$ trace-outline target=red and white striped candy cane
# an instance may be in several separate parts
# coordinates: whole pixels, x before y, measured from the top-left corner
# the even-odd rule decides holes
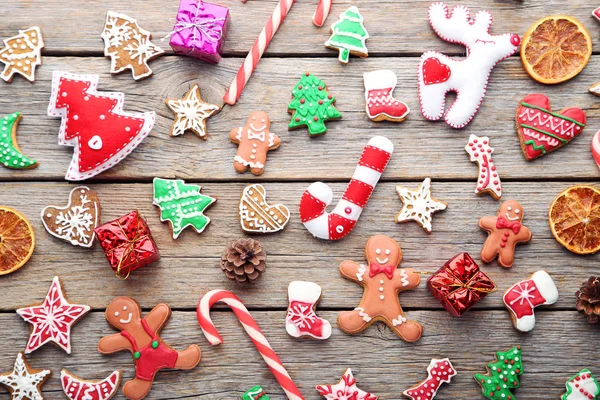
[[[313,16],[312,21],[315,26],[322,27],[326,20],[330,12],[332,4],[332,0],[319,0],[317,8]]]
[[[213,305],[218,302],[222,302],[228,305],[233,311],[239,320],[268,366],[290,400],[304,400],[302,395],[294,383],[280,360],[261,331],[258,325],[247,309],[236,295],[229,291],[219,289],[210,291],[203,296],[200,301],[197,308],[197,317],[201,328],[208,341],[213,345],[217,345],[224,342],[213,323],[210,317],[210,310]]]
[[[294,0],[280,0],[269,20],[257,39],[223,98],[224,102],[230,105],[234,105],[240,97],[243,90],[262,56],[268,47],[272,39],[294,3]]]
[[[393,143],[388,139],[381,136],[375,136],[369,140],[363,151],[357,167],[340,201],[331,213],[326,213],[326,207],[332,202],[333,194],[329,186],[322,182],[316,182],[310,185],[302,196],[299,209],[301,219],[304,225],[315,237],[328,240],[338,240],[346,236],[354,227],[387,165],[393,152]]]

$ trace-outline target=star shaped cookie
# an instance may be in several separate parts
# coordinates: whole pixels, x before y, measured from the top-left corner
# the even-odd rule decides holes
[[[25,354],[29,354],[36,350],[48,342],[54,342],[69,354],[71,353],[70,340],[70,333],[72,325],[85,315],[90,310],[90,306],[84,305],[72,304],[66,301],[61,285],[60,280],[57,275],[53,280],[45,299],[41,304],[19,309],[16,312],[26,321],[30,323],[32,327],[25,351]]]
[[[24,358],[23,353],[19,352],[14,364],[13,371],[10,373],[0,375],[0,384],[6,386],[13,400],[27,399],[32,400],[43,400],[41,392],[41,387],[50,376],[51,370],[42,370],[32,369]]]
[[[359,389],[356,384],[356,380],[353,376],[351,369],[349,367],[344,373],[339,383],[332,385],[317,385],[316,389],[322,397],[328,400],[344,400],[348,399],[365,400],[376,400],[379,398],[372,394]]]
[[[202,100],[200,93],[200,87],[195,83],[194,86],[186,93],[182,99],[166,99],[166,105],[172,110],[175,115],[175,119],[170,134],[172,136],[182,135],[186,130],[190,130],[203,139],[207,140],[206,119],[219,112],[221,107],[207,103]]]
[[[432,214],[447,209],[447,204],[439,201],[431,196],[431,179],[427,177],[415,192],[400,186],[396,186],[396,190],[403,204],[403,207],[395,219],[397,223],[401,223],[413,220],[420,224],[427,233],[432,233]]]

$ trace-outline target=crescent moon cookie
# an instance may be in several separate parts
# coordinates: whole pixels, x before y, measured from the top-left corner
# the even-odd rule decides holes
[[[240,200],[239,209],[240,221],[242,229],[246,232],[251,233],[273,233],[283,230],[289,221],[290,217],[289,209],[285,205],[281,204],[269,205],[266,200],[266,190],[261,184],[254,184],[246,187],[243,192]]]
[[[74,188],[70,193],[69,198],[69,202],[66,207],[50,206],[44,208],[41,212],[41,219],[45,228],[50,234],[75,246],[90,247],[93,245],[95,235],[94,230],[97,226],[100,219],[100,202],[96,192],[88,187],[82,186]]]
[[[62,369],[60,378],[63,391],[66,397],[71,400],[109,400],[117,393],[121,380],[121,372],[117,370],[112,372],[109,376],[102,380],[93,381],[91,380],[84,380],[71,373],[66,369]]]
[[[22,117],[22,116],[19,112],[15,112],[4,117],[0,121],[0,163],[6,167],[12,169],[28,169],[35,168],[39,165],[36,161],[27,157],[22,153],[17,141],[16,135],[17,127]]]

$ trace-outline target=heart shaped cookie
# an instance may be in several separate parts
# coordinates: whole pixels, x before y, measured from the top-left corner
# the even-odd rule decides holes
[[[283,204],[269,205],[266,201],[266,190],[261,184],[254,184],[246,187],[243,192],[239,206],[239,210],[241,226],[244,231],[251,233],[271,233],[279,231],[283,229],[289,221],[290,215],[289,209]]]
[[[68,206],[64,207],[50,206],[43,209],[41,213],[41,218],[44,226],[50,234],[73,245],[85,247],[91,247],[95,236],[94,230],[98,224],[100,216],[100,202],[96,192],[88,187],[81,186],[73,189],[70,194]]]
[[[556,150],[565,145],[581,133],[586,124],[586,113],[579,108],[566,108],[559,112],[551,112],[549,99],[543,94],[531,94],[524,98],[518,106],[516,114],[516,127],[523,154],[528,161],[535,159]]]

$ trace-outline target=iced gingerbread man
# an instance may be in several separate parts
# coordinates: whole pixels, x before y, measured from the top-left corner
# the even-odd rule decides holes
[[[143,399],[151,389],[155,374],[161,369],[172,368],[183,370],[193,369],[200,362],[201,354],[198,345],[192,345],[183,351],[179,352],[166,345],[159,336],[159,332],[170,317],[172,310],[165,304],[158,304],[142,319],[141,314],[141,308],[135,300],[127,297],[117,297],[108,306],[105,313],[107,321],[122,332],[103,337],[98,344],[99,353],[108,354],[124,350],[130,350],[133,354],[136,370],[134,379],[126,382],[123,388],[123,394],[129,399],[134,400]]]
[[[240,127],[233,129],[230,133],[230,140],[239,145],[234,161],[234,167],[237,172],[242,173],[246,172],[249,167],[253,175],[260,175],[264,172],[266,161],[268,151],[277,149],[280,145],[281,141],[279,137],[270,131],[270,120],[267,114],[262,111],[256,111],[251,113],[244,127]]]
[[[415,321],[407,320],[401,307],[398,296],[399,292],[419,287],[420,276],[411,269],[397,269],[402,260],[402,252],[398,243],[389,237],[381,235],[375,235],[368,240],[365,249],[366,266],[346,259],[340,266],[340,273],[345,278],[356,282],[364,287],[364,294],[358,307],[354,310],[340,313],[338,320],[339,327],[346,333],[355,334],[364,330],[376,321],[381,321],[387,324],[399,337],[408,342],[415,342],[422,336],[422,326]]]
[[[487,216],[480,219],[479,224],[480,228],[488,232],[488,237],[483,246],[481,253],[481,260],[486,263],[493,261],[498,255],[498,263],[505,268],[509,268],[513,265],[515,249],[516,244],[530,241],[532,237],[531,231],[526,227],[522,225],[524,214],[523,207],[516,201],[510,200],[503,203],[499,209],[496,217]]]

